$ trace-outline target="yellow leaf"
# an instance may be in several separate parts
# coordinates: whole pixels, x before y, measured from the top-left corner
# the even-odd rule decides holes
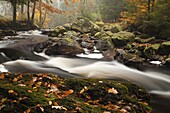
[[[116,89],[112,88],[111,87],[108,91],[108,93],[118,94],[118,91]]]
[[[14,90],[8,90],[8,93],[14,93]]]
[[[52,101],[49,101],[49,105],[52,105]]]

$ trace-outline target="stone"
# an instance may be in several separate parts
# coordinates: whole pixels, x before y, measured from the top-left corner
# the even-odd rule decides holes
[[[82,33],[90,33],[94,34],[98,32],[99,30],[100,32],[100,27],[99,26],[95,24],[91,21],[89,19],[82,17],[81,17],[77,19],[77,21],[72,24],[71,29],[77,31],[81,32]]]
[[[169,67],[170,67],[170,57],[165,60],[165,65]]]
[[[109,50],[114,48],[114,46],[108,41],[102,40],[98,40],[96,44],[96,49],[100,51],[104,51]]]
[[[126,45],[130,42],[134,42],[133,41],[135,37],[136,36],[132,33],[124,31],[120,31],[122,32],[114,33],[111,37],[111,39],[113,43],[116,47],[121,47]]]
[[[144,52],[145,56],[150,59],[154,59],[153,60],[157,59],[157,55],[156,55],[160,46],[160,44],[154,44],[148,47],[145,47]]]
[[[170,53],[170,41],[167,41],[163,42],[160,46],[160,47],[158,51],[160,55],[169,55]]]
[[[68,55],[73,56],[77,54],[84,53],[84,51],[82,47],[77,43],[79,42],[77,42],[71,38],[62,38],[64,39],[59,39],[52,43],[52,45],[48,47],[46,51],[45,50],[45,54],[50,55]]]

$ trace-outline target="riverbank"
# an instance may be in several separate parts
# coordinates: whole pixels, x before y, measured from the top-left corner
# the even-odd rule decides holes
[[[145,112],[150,113],[152,110],[151,106],[151,102],[149,94],[141,87],[137,86],[134,84],[127,82],[115,81],[111,80],[89,79],[69,79],[57,77],[51,74],[24,74],[0,73],[0,111],[4,113],[11,112],[23,112],[28,113],[32,112],[36,113],[45,112],[51,113],[56,112],[92,112],[96,113],[111,112],[122,112],[120,113],[129,112]]]
[[[15,23],[12,22],[12,20],[2,17],[0,17],[0,36],[11,36],[16,35],[16,31],[25,31],[29,30],[38,29],[38,26],[34,25],[31,23],[27,21],[18,21]]]

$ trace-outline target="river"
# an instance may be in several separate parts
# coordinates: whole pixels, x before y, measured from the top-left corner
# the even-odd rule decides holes
[[[4,37],[0,42],[1,57],[7,60],[0,65],[0,72],[6,72],[10,71],[10,72],[33,73],[37,73],[46,72],[55,74],[63,77],[74,78],[95,78],[112,79],[116,79],[128,81],[132,82],[145,87],[153,97],[154,109],[154,113],[170,113],[169,107],[170,105],[170,77],[168,73],[164,73],[153,71],[147,71],[143,72],[136,69],[130,68],[114,60],[110,61],[105,61],[101,60],[102,56],[98,51],[98,53],[85,55],[83,54],[77,55],[77,57],[55,56],[48,56],[43,53],[31,52],[29,48],[30,45],[47,40],[50,37],[41,34],[41,32],[37,31],[29,31],[25,32],[19,32],[19,35],[17,36]],[[12,60],[7,56],[10,54],[21,54],[24,58],[17,58]],[[33,60],[28,60],[24,59],[26,58],[30,58]]]

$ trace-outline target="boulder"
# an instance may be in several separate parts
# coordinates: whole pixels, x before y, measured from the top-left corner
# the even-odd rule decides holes
[[[158,51],[160,55],[169,55],[170,53],[170,41],[167,41],[163,42],[160,46],[160,47]]]
[[[145,47],[144,52],[144,53],[146,57],[146,58],[153,59],[153,60],[158,58],[158,55],[156,55],[160,46],[160,44],[154,44],[148,47]]]
[[[121,47],[126,45],[130,42],[134,42],[133,41],[135,37],[136,36],[132,33],[124,31],[120,31],[122,32],[114,33],[111,37],[111,39],[113,43],[116,47]]]
[[[103,26],[103,30],[106,31],[111,31],[113,33],[118,33],[120,31],[117,26],[109,24],[105,24],[107,25]]]
[[[45,54],[50,55],[72,55],[70,56],[82,53],[84,53],[84,51],[82,47],[80,47],[80,46],[76,41],[71,38],[64,38],[62,39],[57,39],[59,40],[55,39],[55,41],[51,44],[53,45],[49,46],[45,52]]]
[[[170,57],[165,60],[165,65],[169,67],[170,67]]]
[[[138,43],[150,43],[154,41],[155,41],[155,37],[151,37],[149,38],[143,39],[139,37],[136,37],[134,41]]]
[[[103,40],[98,40],[96,44],[96,49],[100,51],[104,51],[109,50],[114,48],[114,47],[109,41]]]
[[[144,59],[135,54],[128,53],[122,49],[116,49],[116,55],[114,57],[116,60],[128,66],[139,69],[142,67],[142,62],[143,64]]]
[[[93,22],[86,18],[82,17],[81,17],[77,19],[77,21],[72,24],[71,29],[77,31],[81,32],[82,33],[90,33],[94,34],[99,31],[100,31],[100,27],[97,25],[93,23]]]
[[[62,34],[67,31],[63,26],[57,26],[55,30],[53,32],[52,30],[50,34],[49,35],[49,36],[54,37],[56,37],[60,34]]]

